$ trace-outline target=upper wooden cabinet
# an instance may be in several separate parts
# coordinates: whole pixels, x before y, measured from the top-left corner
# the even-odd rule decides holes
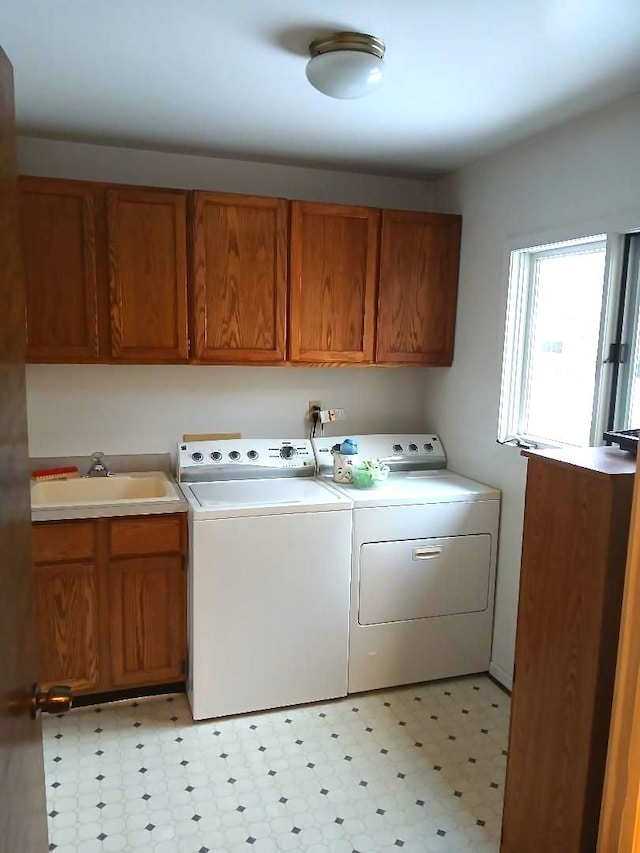
[[[194,201],[192,324],[194,360],[202,362],[229,363],[278,363],[285,359],[288,217],[288,203],[281,199],[197,192]]]
[[[374,354],[374,317],[378,248],[378,231],[379,211],[369,208],[301,202],[292,202],[291,234],[290,329],[290,360],[296,362],[320,363],[347,362],[371,362]]]
[[[31,362],[72,362],[111,361],[143,363],[182,362],[188,360],[186,255],[186,192],[112,186],[82,182],[33,178],[20,179],[21,224],[26,285],[27,360]]]
[[[110,315],[110,355],[115,360],[138,362],[179,362],[188,360],[186,256],[186,193],[125,188],[107,190],[107,232],[109,267]]]
[[[20,179],[22,239],[26,280],[27,362],[57,362],[271,364],[402,364],[432,366],[451,365],[453,355],[461,218],[457,216],[289,201],[275,198],[123,186],[30,177]]]
[[[33,178],[20,178],[20,210],[23,256],[26,284],[27,344],[26,356],[28,361],[61,362],[97,361],[99,356],[98,329],[98,297],[96,271],[96,194],[93,186],[85,183]]]
[[[376,357],[377,363],[398,363],[432,365],[450,365],[452,361],[456,310],[461,224],[460,216],[399,211],[383,211],[378,306]]]

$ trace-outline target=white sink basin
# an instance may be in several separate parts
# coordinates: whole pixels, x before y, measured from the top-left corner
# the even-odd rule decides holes
[[[171,480],[163,472],[142,472],[140,473],[119,474],[109,477],[81,478],[35,482],[31,484],[31,509],[41,509],[59,507],[146,503],[179,500],[180,496]]]

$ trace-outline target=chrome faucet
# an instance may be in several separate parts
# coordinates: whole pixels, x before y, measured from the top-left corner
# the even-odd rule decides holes
[[[89,477],[107,477],[113,475],[104,462],[104,452],[94,452],[91,457],[91,461],[86,476]]]

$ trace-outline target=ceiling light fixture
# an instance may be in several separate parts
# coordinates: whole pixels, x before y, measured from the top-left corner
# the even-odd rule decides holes
[[[317,90],[328,96],[339,99],[351,99],[361,97],[375,90],[383,79],[385,71],[384,59],[385,47],[383,40],[371,35],[352,32],[340,32],[316,39],[309,44],[310,58],[306,68],[306,74],[309,81]]]

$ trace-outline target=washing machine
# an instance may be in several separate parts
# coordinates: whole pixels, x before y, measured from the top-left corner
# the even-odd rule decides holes
[[[189,504],[189,550],[188,619],[189,657],[187,692],[193,716],[197,720],[339,697],[347,694],[348,631],[350,598],[352,514],[350,500],[315,479],[316,465],[310,440],[232,440],[184,442],[178,448],[178,480]]]
[[[437,434],[401,435],[350,435],[358,441],[359,459],[380,459],[390,467],[387,482],[371,489],[359,489],[354,486],[331,484],[335,491],[350,499],[353,509],[348,685],[349,693],[486,671],[490,664],[500,503],[499,490],[448,471],[445,451]],[[331,483],[334,453],[345,437],[324,437],[313,439],[319,476],[323,481]]]

